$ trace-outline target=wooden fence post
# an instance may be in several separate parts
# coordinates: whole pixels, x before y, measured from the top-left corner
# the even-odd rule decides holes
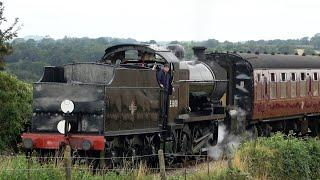
[[[165,165],[163,150],[161,148],[158,152],[159,164],[160,170],[160,174],[161,180],[166,180]]]
[[[210,167],[209,156],[207,156],[207,171],[209,178],[210,176]]]
[[[66,176],[66,180],[71,180],[72,175],[71,174],[71,168],[72,164],[71,155],[71,149],[70,145],[67,145],[64,152],[64,160],[65,170]]]
[[[99,162],[100,166],[100,170],[104,170],[105,168],[105,152],[103,149],[100,153],[100,158]]]
[[[32,166],[32,158],[31,153],[27,155],[27,163],[28,175],[28,179],[31,179],[31,172],[30,171],[32,170],[30,170]]]

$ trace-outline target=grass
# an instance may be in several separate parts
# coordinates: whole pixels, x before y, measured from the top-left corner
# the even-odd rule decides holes
[[[167,179],[172,180],[184,180],[186,177],[188,180],[225,179],[227,180],[232,179],[320,179],[320,145],[319,140],[312,138],[306,140],[280,134],[277,134],[269,138],[260,138],[242,143],[238,149],[233,154],[231,159],[227,160],[223,159],[207,163],[202,163],[194,167],[167,171]],[[28,167],[28,160],[21,156],[15,157],[0,157],[0,180],[5,179],[17,179],[21,180],[34,179],[65,179],[65,171],[62,161],[57,161],[52,160],[47,163],[39,163],[37,160],[33,159]],[[125,180],[129,179],[138,180],[156,180],[160,179],[159,173],[150,171],[144,164],[140,164],[137,169],[124,168],[117,171],[101,171],[94,174],[86,165],[75,164],[72,169],[72,179],[116,179]]]
[[[285,136],[282,134],[276,134],[269,138],[259,138],[253,141],[243,143],[234,155],[233,162],[233,166],[241,171],[249,174],[256,179],[320,179],[320,145],[319,140],[313,138],[302,140],[304,139],[299,139],[292,136]]]

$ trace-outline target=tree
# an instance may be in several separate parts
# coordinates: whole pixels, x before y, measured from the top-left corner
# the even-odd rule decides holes
[[[219,41],[214,39],[209,39],[203,43],[204,46],[208,48],[215,48],[219,45]]]
[[[15,37],[17,37],[17,32],[20,28],[20,26],[18,26],[18,18],[15,18],[14,22],[10,25],[8,27],[4,27],[4,25],[7,21],[7,20],[4,16],[4,7],[2,2],[0,0],[0,71],[4,70],[5,64],[5,62],[4,57],[12,52],[12,48],[9,42],[11,40]]]
[[[313,37],[311,38],[311,42],[315,49],[320,49],[320,33],[318,33]]]
[[[154,40],[150,40],[149,43],[150,44],[156,44],[158,43]]]
[[[12,148],[17,148],[17,142],[19,142],[19,137],[21,132],[24,128],[24,125],[26,125],[31,117],[32,111],[31,105],[32,99],[32,86],[16,79],[17,78],[4,71],[0,72],[0,132],[0,155],[3,151],[7,151]]]
[[[168,44],[179,44],[179,41],[175,40],[176,41],[172,41]]]

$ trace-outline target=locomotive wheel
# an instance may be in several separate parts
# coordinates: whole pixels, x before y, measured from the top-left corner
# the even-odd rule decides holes
[[[125,159],[126,163],[125,165],[129,165],[133,167],[137,167],[138,163],[140,158],[134,156],[136,156],[141,155],[137,152],[136,148],[132,147],[131,146],[127,152],[126,157],[130,157],[132,158],[127,158]]]
[[[190,150],[189,146],[189,142],[188,144],[189,139],[187,134],[183,132],[181,140],[181,151],[183,155],[184,153],[184,155],[188,154],[189,148]],[[184,164],[185,163],[186,163],[188,159],[186,156],[185,157],[181,157]]]
[[[170,136],[167,140],[166,145],[166,152],[170,154],[175,154],[177,151],[177,140],[176,133],[171,131]],[[166,156],[165,156],[167,164],[170,166],[170,165],[174,164],[175,160],[176,159],[174,155],[168,155]]]
[[[188,125],[186,124],[183,129],[181,136],[180,143],[180,152],[185,155],[186,155],[190,154],[191,150],[191,140],[190,136],[191,132]],[[188,157],[184,157],[182,160],[185,164],[188,159]]]
[[[143,154],[146,155],[153,155],[151,156],[147,156],[142,159],[146,162],[147,166],[155,166],[158,161],[158,155],[157,157],[158,150],[160,147],[160,143],[161,141],[159,137],[159,134],[155,134],[151,135],[146,135],[144,139],[144,145]]]
[[[41,150],[36,150],[36,153],[39,158],[38,159],[39,163],[42,164],[43,164],[51,160],[52,160],[52,157],[53,159],[55,155],[55,151],[51,150],[39,149]]]
[[[252,132],[254,140],[255,139],[259,136],[258,134],[259,132],[258,131],[258,127],[259,126],[255,125],[252,127]]]
[[[188,135],[189,134],[187,134],[184,132],[183,131],[181,142],[181,152],[184,154],[189,154],[190,150],[190,139]]]
[[[316,136],[320,137],[320,122],[314,121],[310,123],[309,127],[311,131],[311,136],[315,137]]]
[[[196,126],[195,125],[192,131],[193,132],[192,135],[192,140],[193,138],[191,146],[193,147],[191,147],[192,151],[193,151],[193,149],[199,144],[197,143],[201,143],[202,142],[195,143],[194,141],[203,136],[203,132],[202,132],[200,127]],[[201,158],[199,156],[195,156],[195,159],[198,160]],[[194,154],[201,154],[201,152],[197,152]],[[191,153],[193,154],[195,152]]]
[[[268,124],[266,124],[265,127],[265,135],[268,137],[272,136],[271,135],[272,127]]]

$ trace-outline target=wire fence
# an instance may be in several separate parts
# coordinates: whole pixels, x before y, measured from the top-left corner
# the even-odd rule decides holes
[[[66,180],[68,173],[71,178],[72,172],[81,171],[87,171],[91,173],[93,172],[103,176],[105,174],[110,172],[125,173],[125,174],[135,172],[141,171],[141,167],[145,171],[158,174],[162,169],[166,172],[179,171],[179,173],[186,178],[188,174],[193,173],[188,170],[196,165],[201,164],[201,171],[205,170],[208,175],[210,174],[211,163],[215,160],[206,155],[175,154],[167,153],[130,156],[106,157],[73,157],[70,152],[69,156],[29,156],[29,157],[22,155],[0,155],[0,158],[3,162],[6,159],[11,160],[18,159],[25,162],[25,167],[5,167],[0,165],[0,172],[11,172],[16,171],[24,173],[29,177],[30,177],[32,173],[42,171],[58,171],[66,175]],[[161,155],[165,158],[164,162],[159,161]],[[173,164],[167,163],[171,160]],[[163,164],[163,167],[160,165]]]
[[[122,159],[136,159],[150,157],[158,157],[159,154],[146,154],[148,155],[143,155],[125,156],[105,157],[88,157],[72,156],[69,158],[77,159],[77,158],[93,160],[103,160]],[[41,159],[65,159],[65,157],[59,156],[31,156],[27,157],[26,155],[0,155],[0,158],[22,158]],[[168,153],[164,153],[162,154],[166,157],[179,157],[198,158],[207,158],[211,159],[212,158],[208,155],[200,155],[182,154]]]

